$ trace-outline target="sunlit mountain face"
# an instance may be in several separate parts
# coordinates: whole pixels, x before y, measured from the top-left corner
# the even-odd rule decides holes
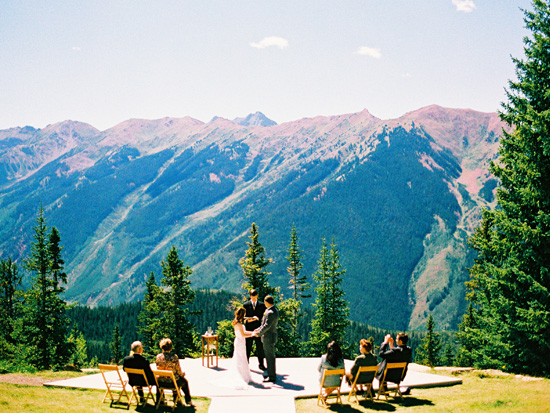
[[[367,111],[337,116],[308,118],[278,125],[260,112],[232,121],[218,117],[207,124],[191,118],[131,119],[103,132],[80,122],[67,121],[40,129],[25,127],[0,131],[0,257],[21,261],[29,253],[38,207],[43,205],[47,224],[59,228],[69,281],[65,299],[86,304],[111,304],[143,298],[145,277],[152,271],[160,274],[160,262],[174,244],[182,259],[193,268],[193,288],[220,288],[240,292],[243,278],[238,261],[244,254],[252,221],[259,225],[260,241],[273,262],[269,267],[271,284],[281,287],[283,298],[290,295],[286,260],[291,228],[295,224],[303,254],[303,271],[312,281],[322,240],[336,243],[345,272],[344,289],[351,308],[351,318],[378,327],[401,329],[421,327],[431,312],[439,328],[455,328],[464,309],[464,286],[474,255],[465,242],[480,219],[481,208],[493,206],[497,182],[488,172],[489,161],[495,159],[502,126],[496,114],[430,106],[389,121],[375,118]]]

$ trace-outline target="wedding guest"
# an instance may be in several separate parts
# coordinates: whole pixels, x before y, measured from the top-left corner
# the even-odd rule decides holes
[[[408,341],[408,337],[406,333],[399,333],[396,337],[396,342],[397,346],[394,346],[394,341],[390,334],[387,334],[380,348],[379,357],[383,359],[379,366],[376,377],[379,381],[382,379],[387,363],[405,362],[409,363],[412,355],[412,349],[407,345]],[[399,385],[401,378],[401,371],[389,370],[386,376],[386,382],[391,382]],[[405,368],[405,373],[406,375],[407,368]]]
[[[372,353],[372,343],[365,339],[361,339],[359,349],[360,347],[360,356],[356,357],[353,365],[350,372],[346,376],[347,382],[351,385],[355,379],[355,378],[360,367],[369,366],[377,366],[377,361],[376,357]],[[363,379],[363,377],[360,378]]]
[[[125,371],[127,368],[144,370],[149,386],[156,386],[156,382],[148,360],[142,356],[143,349],[141,341],[136,341],[132,343],[130,355],[124,358],[123,365]],[[128,374],[129,385],[137,387],[139,398],[140,396],[140,403],[144,403],[145,401],[143,390],[143,386],[148,386],[142,375]]]
[[[321,382],[325,370],[341,369],[345,368],[342,351],[339,345],[336,341],[333,341],[328,344],[326,354],[322,355],[318,370],[320,372],[319,381]],[[325,379],[323,393],[323,398],[325,401],[327,397],[340,386],[341,377],[336,375],[334,376],[329,376]]]
[[[156,358],[156,365],[159,370],[172,370],[178,385],[182,390],[185,397],[185,401],[188,405],[193,406],[189,389],[188,382],[185,378],[185,374],[181,369],[178,356],[172,352],[173,345],[171,340],[169,338],[165,338],[160,341],[159,345],[162,350],[162,353],[158,354]],[[163,380],[163,385],[169,386],[171,383],[165,378],[159,378],[159,381]],[[174,393],[174,401],[176,400],[176,396]]]

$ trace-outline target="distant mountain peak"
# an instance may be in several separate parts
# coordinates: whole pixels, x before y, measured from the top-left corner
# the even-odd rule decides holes
[[[258,111],[257,113],[251,114],[244,118],[235,118],[232,122],[244,126],[274,126],[278,124],[276,122],[266,117],[263,113]]]

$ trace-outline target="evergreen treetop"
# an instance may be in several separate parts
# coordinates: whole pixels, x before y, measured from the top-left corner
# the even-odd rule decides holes
[[[246,243],[248,247],[244,257],[238,261],[242,268],[245,281],[242,288],[247,292],[255,288],[258,292],[258,299],[262,301],[266,295],[275,295],[276,289],[270,286],[268,279],[270,274],[266,267],[271,263],[271,259],[265,258],[265,252],[264,248],[259,241],[259,236],[258,229],[255,223],[252,223],[250,233],[250,242]]]

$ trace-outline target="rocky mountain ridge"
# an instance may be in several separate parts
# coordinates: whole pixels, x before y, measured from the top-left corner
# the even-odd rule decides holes
[[[430,311],[442,327],[454,328],[463,308],[465,266],[473,260],[465,239],[479,220],[480,208],[492,205],[496,182],[487,172],[488,162],[495,158],[502,126],[496,114],[429,106],[391,120],[380,120],[366,111],[350,114],[309,118],[272,125],[262,113],[232,121],[218,117],[207,123],[187,117],[153,120],[131,119],[102,132],[83,123],[67,121],[39,130],[27,127],[0,131],[0,232],[1,258],[21,259],[28,251],[32,227],[39,203],[45,205],[47,221],[61,231],[69,279],[67,298],[89,304],[112,303],[142,298],[145,276],[152,270],[156,272],[170,245],[177,245],[185,261],[194,268],[193,282],[196,287],[239,289],[243,278],[237,260],[244,255],[250,222],[257,222],[268,257],[273,257],[271,281],[286,290],[286,251],[291,225],[296,224],[304,255],[304,272],[312,277],[322,237],[336,240],[347,274],[346,292],[352,305],[352,318],[377,326],[396,328],[419,328]],[[388,301],[402,307],[404,315],[396,317],[386,311]]]

